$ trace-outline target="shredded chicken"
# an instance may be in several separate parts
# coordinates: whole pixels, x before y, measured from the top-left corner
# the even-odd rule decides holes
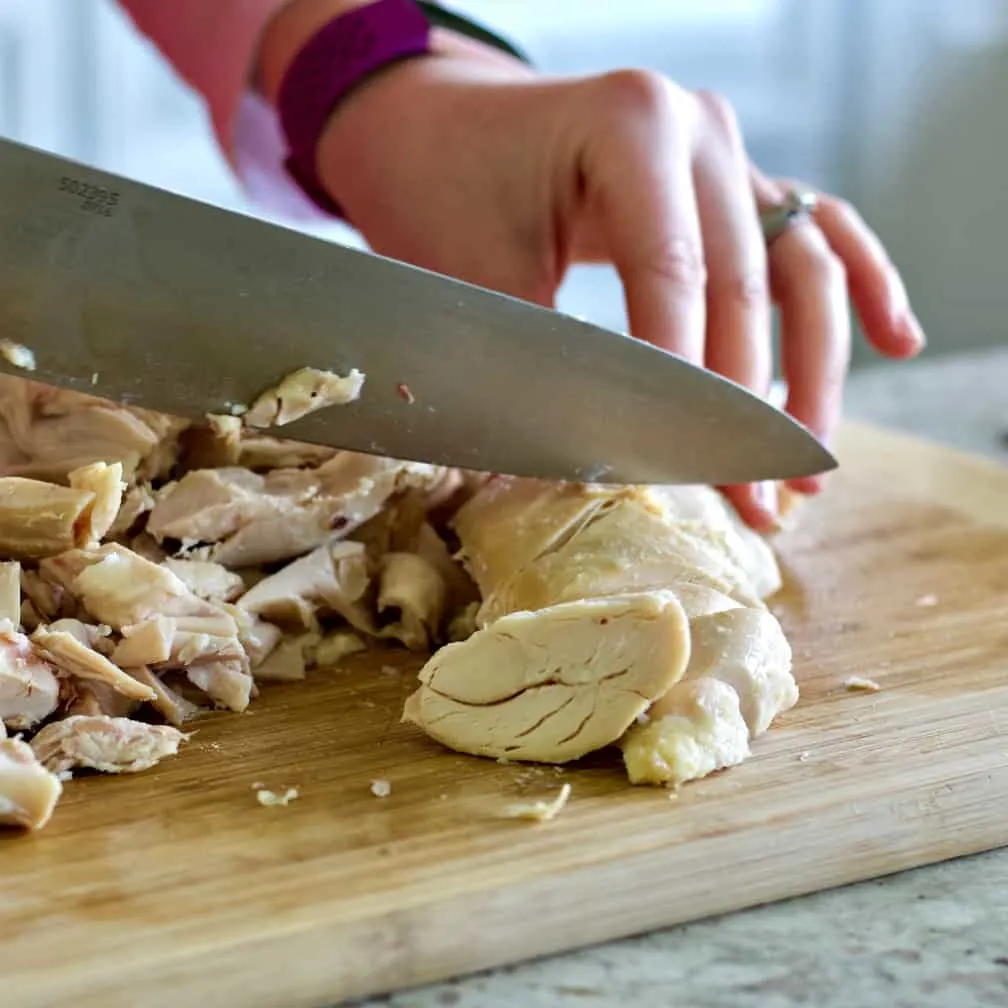
[[[0,723],[13,730],[29,729],[50,716],[59,705],[60,691],[54,666],[41,657],[25,635],[15,630],[9,621],[0,625]]]
[[[298,370],[285,377],[277,386],[261,395],[242,418],[243,423],[249,426],[262,428],[283,426],[318,410],[332,406],[345,405],[359,398],[365,379],[365,374],[354,368],[344,377],[331,372],[307,367]]]
[[[77,715],[49,724],[37,733],[30,744],[39,761],[52,773],[59,773],[75,767],[85,767],[109,773],[138,772],[151,768],[164,758],[177,753],[180,744],[188,737],[173,727],[147,724],[121,717]]]
[[[0,744],[0,825],[8,825],[31,829],[40,829],[48,822],[62,791],[62,784],[59,778],[42,765],[29,745],[17,739],[1,739]]]
[[[36,370],[36,359],[33,351],[27,346],[3,338],[0,342],[0,354],[9,364],[22,370],[31,371]]]

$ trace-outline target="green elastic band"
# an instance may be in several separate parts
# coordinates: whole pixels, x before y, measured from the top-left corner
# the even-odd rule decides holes
[[[422,9],[430,24],[435,27],[448,29],[499,49],[527,64],[531,64],[531,60],[520,50],[501,36],[465,17],[446,10],[435,3],[418,0],[418,6]]]

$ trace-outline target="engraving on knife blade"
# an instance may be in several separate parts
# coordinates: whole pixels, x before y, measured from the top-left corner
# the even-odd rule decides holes
[[[59,181],[59,191],[80,198],[79,209],[105,217],[112,217],[119,203],[120,194],[103,186],[97,186],[69,176],[62,176]]]

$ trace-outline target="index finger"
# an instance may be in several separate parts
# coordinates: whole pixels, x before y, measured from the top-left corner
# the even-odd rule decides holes
[[[703,364],[706,320],[704,251],[692,173],[693,117],[692,98],[658,76],[634,70],[608,76],[610,115],[594,115],[585,182],[588,197],[598,208],[601,231],[622,283],[632,335],[677,354],[697,364]]]

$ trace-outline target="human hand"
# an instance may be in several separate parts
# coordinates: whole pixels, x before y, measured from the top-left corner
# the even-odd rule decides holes
[[[780,201],[789,185],[763,177],[749,162],[736,118],[727,103],[710,93],[690,93],[652,72],[628,71],[575,79],[543,77],[495,51],[439,33],[434,54],[389,68],[354,91],[335,112],[318,147],[319,177],[375,251],[551,307],[568,268],[575,263],[613,263],[623,284],[631,334],[712,369],[764,395],[772,378],[771,303],[779,305],[782,324],[782,367],[789,389],[786,409],[827,443],[838,427],[849,354],[849,294],[867,338],[880,352],[893,357],[913,356],[924,341],[899,275],[879,242],[853,209],[841,200],[821,194],[813,220],[797,222],[767,248],[758,221],[758,208]],[[756,527],[772,527],[775,517],[774,486],[725,487],[744,518]],[[793,480],[792,489],[816,493],[822,478]]]

